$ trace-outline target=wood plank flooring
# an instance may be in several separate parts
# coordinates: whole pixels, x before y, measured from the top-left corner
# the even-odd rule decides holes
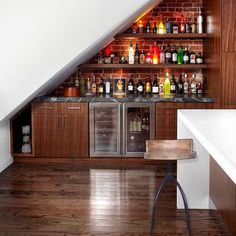
[[[125,236],[142,236],[149,235],[150,229],[150,222],[154,191],[164,174],[163,167],[161,165],[154,168],[148,167],[136,169],[117,169],[107,167],[103,169],[96,166],[88,165],[53,163],[55,164],[26,164],[18,163],[11,166],[6,170],[0,174],[0,235],[11,235],[24,236],[33,235],[37,236],[52,235],[77,235],[116,236],[120,235]],[[175,208],[176,195],[174,186],[167,186],[161,196],[158,207],[158,220],[156,230],[156,235],[163,236],[187,235],[186,225],[184,219],[184,212]],[[230,235],[221,218],[216,211],[199,210],[191,210],[191,220],[193,231],[193,235],[200,236],[226,236]]]

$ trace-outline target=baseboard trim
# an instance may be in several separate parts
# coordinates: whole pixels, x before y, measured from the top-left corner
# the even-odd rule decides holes
[[[0,173],[3,171],[14,162],[14,160],[11,156],[10,158],[7,158],[9,159],[4,162],[0,164]]]

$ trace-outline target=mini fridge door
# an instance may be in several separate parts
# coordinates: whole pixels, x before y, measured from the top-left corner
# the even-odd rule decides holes
[[[102,102],[98,103],[89,103],[90,115],[89,113],[90,119],[90,157],[121,157],[121,144],[120,140],[121,134],[121,107],[120,103],[111,103]]]
[[[144,153],[146,150],[146,140],[155,139],[155,103],[124,103],[123,106],[123,145],[123,156],[128,157],[139,157],[139,156],[143,157]]]

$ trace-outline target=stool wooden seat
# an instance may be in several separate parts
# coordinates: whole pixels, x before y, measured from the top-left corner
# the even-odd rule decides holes
[[[185,210],[185,216],[188,229],[189,235],[191,235],[191,229],[189,212],[187,200],[184,192],[181,186],[173,175],[172,166],[172,161],[177,160],[181,160],[192,159],[196,157],[196,152],[193,151],[193,141],[190,139],[183,139],[179,140],[146,140],[146,153],[144,153],[144,158],[151,160],[167,160],[167,174],[158,187],[155,194],[153,208],[152,212],[151,235],[153,235],[156,219],[155,221],[156,211],[156,205],[161,191],[166,182],[174,183],[179,189],[183,199]]]
[[[195,158],[196,154],[193,150],[193,145],[192,140],[186,139],[183,139],[179,140],[147,140],[146,143],[146,153],[144,153],[144,157],[145,159],[156,160],[178,160],[191,159]]]

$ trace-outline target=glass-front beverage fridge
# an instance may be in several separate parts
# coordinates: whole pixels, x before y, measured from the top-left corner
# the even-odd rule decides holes
[[[155,139],[155,103],[132,103],[134,102],[126,103],[108,103],[104,102],[102,103],[90,103],[90,156],[93,157],[135,157],[142,156],[145,151],[145,141],[151,139]]]

